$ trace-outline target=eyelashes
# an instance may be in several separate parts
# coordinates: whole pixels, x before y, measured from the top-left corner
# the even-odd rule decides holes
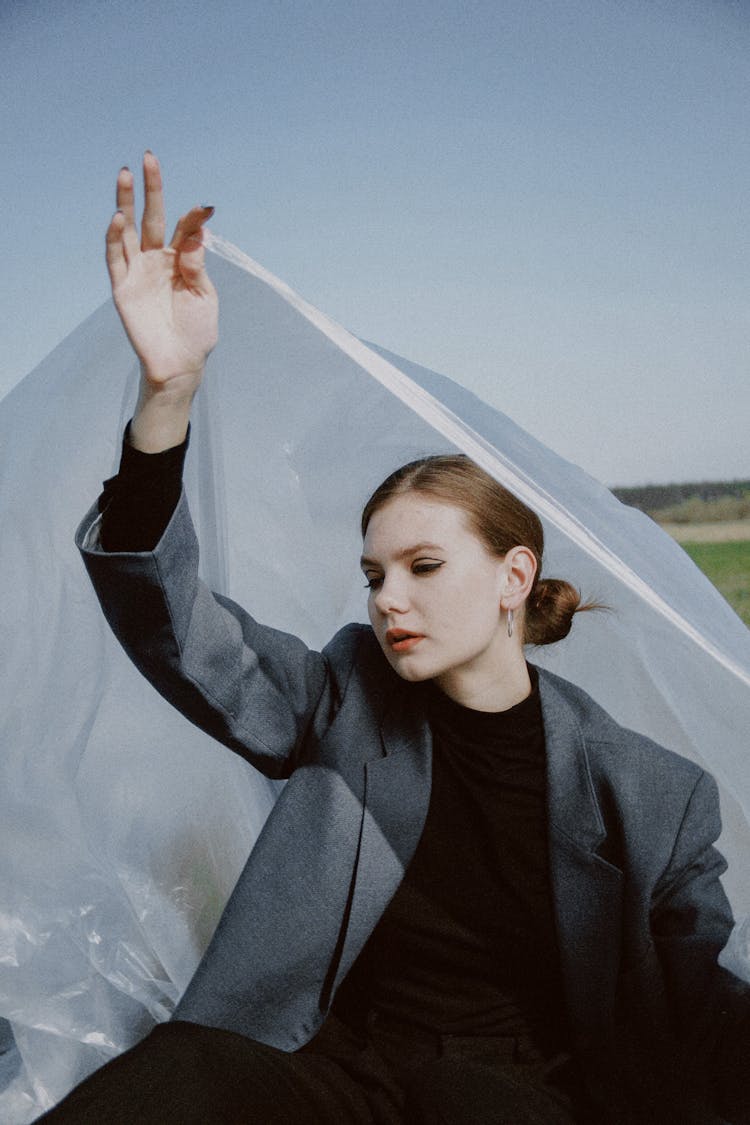
[[[435,572],[444,564],[441,562],[430,562],[428,563],[418,563],[413,566],[412,573],[419,575],[423,575]]]
[[[425,577],[439,570],[445,564],[441,561],[432,561],[428,562],[416,562],[412,565],[411,572],[414,576]],[[367,579],[365,585],[365,589],[372,591],[379,589],[384,580],[382,575],[374,575]]]

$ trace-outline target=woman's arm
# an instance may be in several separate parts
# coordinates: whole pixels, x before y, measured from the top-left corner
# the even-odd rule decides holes
[[[142,368],[138,408],[128,431],[133,449],[125,449],[121,469],[81,525],[76,539],[107,619],[130,658],[155,687],[189,719],[245,757],[269,776],[283,777],[315,751],[314,732],[325,728],[335,706],[336,682],[323,655],[309,651],[298,639],[260,625],[227,599],[214,596],[198,578],[198,547],[185,499],[173,510],[180,495],[181,446],[187,430],[190,405],[202,378],[206,358],[216,340],[217,296],[204,268],[201,230],[212,209],[196,207],[179,221],[170,246],[164,247],[164,219],[161,176],[155,156],[144,157],[145,206],[140,241],[135,227],[132,174],[122,169],[117,180],[118,210],[107,231],[107,260],[115,304]]]
[[[112,553],[102,549],[99,536],[102,519],[96,504],[84,519],[75,537],[104,613],[119,642],[141,672],[167,700],[199,727],[243,756],[269,777],[286,777],[298,765],[314,756],[318,737],[325,731],[336,709],[339,695],[338,675],[346,674],[346,669],[332,670],[324,655],[310,650],[298,638],[260,624],[227,598],[214,595],[198,576],[198,545],[184,494],[154,551]]]

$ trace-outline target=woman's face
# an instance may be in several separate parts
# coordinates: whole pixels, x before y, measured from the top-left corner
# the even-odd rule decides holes
[[[408,492],[391,499],[371,516],[363,546],[362,568],[370,588],[368,607],[371,624],[387,659],[399,675],[410,681],[434,679],[454,698],[466,692],[450,690],[458,680],[464,685],[488,677],[497,677],[510,653],[505,619],[500,602],[508,587],[508,567],[505,560],[493,556],[474,532],[463,509],[416,492]]]

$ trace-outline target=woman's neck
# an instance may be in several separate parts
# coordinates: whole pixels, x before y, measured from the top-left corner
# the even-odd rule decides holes
[[[502,668],[480,671],[475,670],[451,669],[436,678],[437,686],[453,701],[465,707],[480,711],[495,712],[507,710],[524,700],[531,694],[532,686],[523,652],[520,650],[517,657],[504,663]]]

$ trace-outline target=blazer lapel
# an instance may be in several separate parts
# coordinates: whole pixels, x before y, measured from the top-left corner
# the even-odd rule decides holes
[[[432,742],[428,725],[413,697],[407,701],[401,695],[385,716],[381,728],[384,756],[366,763],[362,822],[355,875],[343,948],[334,984],[335,990],[348,971],[399,885],[416,848],[426,820],[431,790]]]
[[[596,853],[606,838],[605,826],[596,797],[584,741],[575,714],[555,685],[540,669],[540,688],[548,762],[548,798],[550,866],[564,989],[573,1031],[579,1051],[594,1050],[611,1026],[619,960],[622,911],[622,873]]]

